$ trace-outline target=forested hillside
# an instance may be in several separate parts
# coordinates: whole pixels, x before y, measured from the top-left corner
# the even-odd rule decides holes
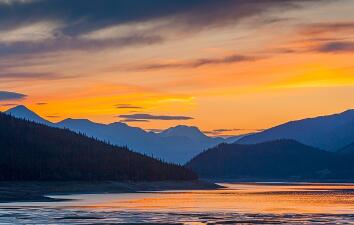
[[[19,119],[0,113],[0,180],[36,180],[40,181],[45,180],[99,180],[142,181],[179,180],[188,180],[197,179],[197,176],[192,172],[184,167],[162,162],[144,155],[132,152],[126,148],[113,146],[64,129],[54,128]]]
[[[187,166],[195,171],[199,176],[207,178],[245,178],[268,179],[353,179],[354,175],[354,157],[345,156],[340,154],[328,152],[311,147],[292,140],[280,140],[251,145],[229,144],[221,144],[200,154],[189,162]]]

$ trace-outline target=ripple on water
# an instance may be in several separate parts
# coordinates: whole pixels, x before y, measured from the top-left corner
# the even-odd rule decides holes
[[[91,212],[79,210],[71,210],[60,208],[22,208],[24,209],[13,211],[10,209],[0,210],[0,224],[58,224],[111,224],[124,223],[135,224],[133,223],[154,224],[158,223],[167,224],[354,224],[354,214],[273,214],[233,213],[179,213],[159,212],[107,211]]]
[[[77,201],[69,202],[53,202],[40,204],[36,203],[1,204],[0,209],[0,225],[15,224],[26,224],[30,225],[53,224],[63,225],[74,224],[102,224],[164,224],[296,224],[354,224],[353,191],[342,190],[343,186],[305,185],[301,186],[259,185],[232,184],[229,189],[210,191],[198,191],[166,193],[154,193],[102,195],[80,195]]]

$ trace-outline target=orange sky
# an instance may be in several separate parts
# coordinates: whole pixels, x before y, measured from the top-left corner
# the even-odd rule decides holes
[[[253,16],[236,23],[207,28],[197,32],[177,32],[172,29],[162,31],[170,39],[161,43],[138,46],[124,47],[96,48],[88,50],[65,50],[54,52],[42,52],[35,55],[10,56],[5,58],[0,58],[0,66],[12,61],[16,65],[10,68],[6,67],[5,72],[13,73],[30,72],[38,74],[56,74],[52,76],[16,77],[7,76],[0,77],[0,90],[26,94],[24,99],[0,101],[0,110],[6,110],[10,104],[24,104],[48,120],[57,121],[67,118],[87,118],[94,121],[107,123],[123,120],[117,116],[137,113],[142,114],[194,117],[189,120],[153,120],[141,122],[129,122],[129,125],[150,129],[161,129],[180,124],[195,125],[206,131],[217,129],[230,129],[225,134],[247,133],[259,129],[267,128],[291,120],[340,112],[354,107],[354,1],[344,0],[286,10],[272,11],[271,16],[276,19],[269,23],[259,23],[260,18]],[[86,35],[82,38],[97,39],[120,35],[125,32],[137,31],[164,26],[165,20],[152,20],[103,28]],[[0,42],[11,41],[14,33],[16,38],[25,31],[0,31]],[[44,24],[29,27],[26,35],[35,32],[50,32]]]

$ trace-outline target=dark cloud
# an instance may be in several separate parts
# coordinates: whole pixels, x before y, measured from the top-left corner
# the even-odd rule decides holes
[[[123,109],[140,109],[143,107],[137,106],[136,106],[129,104],[119,104],[115,105],[116,108]]]
[[[130,114],[128,115],[119,115],[118,117],[122,119],[129,120],[135,120],[133,121],[140,120],[189,120],[194,119],[194,118],[186,116],[177,116],[161,115],[143,114]]]
[[[0,101],[13,100],[19,100],[23,99],[27,97],[28,96],[20,93],[4,91],[0,91]]]
[[[312,49],[318,52],[327,53],[338,53],[349,52],[353,52],[354,54],[354,42],[344,41],[339,41],[335,42],[330,42],[321,44]]]
[[[36,103],[36,105],[47,105],[49,103],[43,102],[40,102]]]
[[[319,2],[319,0],[215,0],[129,0],[40,0],[36,1],[26,1],[26,5],[18,1],[14,1],[10,4],[0,4],[0,32],[12,31],[22,27],[29,27],[37,23],[53,23],[57,25],[50,27],[48,38],[37,42],[22,40],[12,43],[4,43],[0,45],[0,55],[31,53],[73,49],[82,49],[86,50],[116,46],[124,47],[130,45],[153,44],[160,43],[165,40],[164,34],[166,30],[172,30],[181,34],[186,33],[193,34],[204,29],[220,26],[233,25],[244,19],[264,16],[264,23],[274,23],[274,18],[268,16],[274,10],[283,10],[295,8],[302,6],[304,2]],[[162,26],[158,26],[139,32],[129,32],[126,36],[101,40],[89,40],[81,37],[95,31],[112,26],[131,24],[138,22],[158,21],[167,22]]]
[[[195,25],[202,26],[209,26],[214,23],[224,23],[227,21],[231,22],[236,20],[266,12],[274,8],[292,8],[297,7],[299,2],[312,2],[308,0],[219,0],[148,0],[89,0],[44,0],[40,1],[33,1],[26,4],[21,4],[17,3],[0,5],[0,18],[2,29],[10,29],[17,25],[21,25],[41,21],[64,21],[65,25],[62,29],[62,33],[66,35],[73,36],[91,31],[112,25],[144,21],[161,18],[172,17],[189,26]]]
[[[242,62],[253,61],[258,60],[261,58],[252,56],[240,55],[236,54],[234,55],[229,56],[222,58],[205,58],[188,61],[183,62],[171,63],[160,63],[150,64],[139,66],[132,69],[135,70],[152,70],[160,69],[181,68],[195,68],[207,65],[222,64],[228,64]]]

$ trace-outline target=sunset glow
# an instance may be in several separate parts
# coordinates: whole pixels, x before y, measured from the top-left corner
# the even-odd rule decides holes
[[[146,129],[162,129],[181,124],[199,126],[203,131],[226,130],[217,135],[227,135],[252,132],[296,119],[340,112],[354,107],[354,3],[350,0],[336,1],[305,1],[254,3],[241,16],[225,9],[223,18],[218,12],[214,12],[211,19],[193,8],[182,8],[179,12],[163,13],[156,16],[123,20],[118,19],[112,23],[99,22],[88,29],[83,23],[81,32],[68,31],[79,19],[49,16],[37,17],[24,24],[6,21],[2,22],[8,28],[0,30],[0,90],[24,94],[25,98],[1,99],[1,112],[17,104],[24,104],[48,120],[59,121],[68,118],[86,118],[96,122],[110,123],[120,121]],[[144,114],[164,116],[182,116],[194,119],[178,120],[149,119],[142,121],[124,120],[119,115]],[[11,3],[0,2],[0,10],[4,11]],[[26,8],[26,3],[14,3],[13,7]]]

